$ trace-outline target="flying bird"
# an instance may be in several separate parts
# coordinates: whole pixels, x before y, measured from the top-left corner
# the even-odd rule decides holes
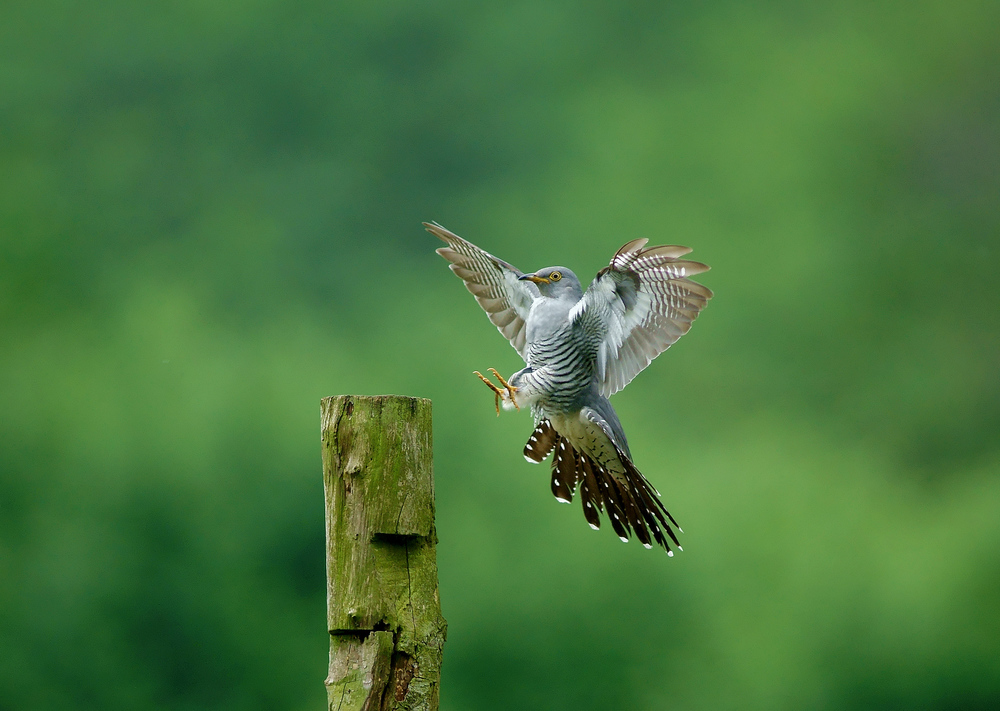
[[[687,278],[710,269],[702,263],[681,259],[692,250],[681,246],[645,246],[648,240],[639,238],[623,245],[584,292],[575,273],[559,265],[526,274],[435,223],[423,223],[427,230],[448,244],[436,250],[473,295],[492,321],[525,361],[526,367],[505,379],[493,368],[488,369],[499,382],[498,386],[476,370],[475,374],[494,391],[496,409],[529,409],[536,423],[523,454],[529,462],[540,463],[552,453],[551,491],[558,501],[568,503],[579,493],[584,515],[592,528],[599,529],[603,511],[623,542],[633,533],[648,549],[655,542],[673,556],[672,544],[682,551],[673,528],[681,529],[660,500],[659,494],[634,465],[623,428],[608,398],[626,386],[651,361],[684,335],[712,295],[710,289]]]

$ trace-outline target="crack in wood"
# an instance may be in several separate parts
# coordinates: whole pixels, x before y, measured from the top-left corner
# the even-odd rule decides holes
[[[369,629],[359,629],[355,628],[330,630],[329,634],[335,636],[356,636],[363,642],[368,636],[374,632],[385,631],[390,631],[390,625],[384,621],[378,621]]]
[[[393,396],[378,397],[344,396],[323,400],[324,479],[327,508],[327,608],[331,648],[330,672],[328,680],[328,711],[395,711],[399,709],[436,710],[438,706],[441,653],[447,627],[440,613],[436,570],[430,402]]]
[[[396,701],[400,701],[404,700],[408,692],[411,681],[417,676],[418,665],[414,658],[404,652],[398,652],[393,655],[392,668],[392,678],[391,685],[393,688],[393,695]]]
[[[417,632],[412,596],[412,584],[410,571],[409,550],[409,543],[407,542],[405,546],[407,576],[409,605],[411,616],[411,621],[414,637]]]

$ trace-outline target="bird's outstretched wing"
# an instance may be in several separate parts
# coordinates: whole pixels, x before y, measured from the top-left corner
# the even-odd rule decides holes
[[[449,245],[435,250],[450,263],[449,268],[464,281],[467,288],[475,297],[492,322],[523,358],[525,341],[525,323],[531,304],[539,295],[537,286],[533,282],[517,280],[523,273],[515,267],[493,256],[436,223],[423,223],[426,229]]]
[[[570,316],[589,334],[600,339],[597,362],[601,394],[607,397],[622,389],[658,355],[684,335],[713,294],[708,288],[686,278],[710,269],[702,263],[679,259],[692,250],[681,246],[658,246],[644,248],[648,240],[638,239],[625,244],[615,255],[609,266],[600,271]]]

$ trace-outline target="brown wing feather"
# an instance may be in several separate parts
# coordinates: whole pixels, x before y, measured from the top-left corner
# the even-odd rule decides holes
[[[575,311],[577,318],[582,318],[591,333],[599,334],[603,339],[598,356],[598,364],[601,394],[607,397],[622,389],[658,355],[684,335],[712,295],[710,289],[687,278],[708,270],[703,263],[679,259],[692,250],[686,247],[667,245],[644,248],[646,240],[633,240],[622,247],[612,259],[610,265],[599,272]]]
[[[491,321],[518,352],[523,356],[525,341],[525,320],[532,301],[539,295],[536,285],[528,281],[517,281],[523,273],[515,267],[481,249],[436,223],[423,223],[427,231],[442,239],[449,246],[436,249],[437,253],[450,262],[449,268],[464,281],[466,287],[487,314]]]

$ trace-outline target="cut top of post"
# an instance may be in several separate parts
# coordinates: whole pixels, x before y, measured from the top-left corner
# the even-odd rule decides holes
[[[446,624],[440,612],[436,566],[430,400],[393,396],[338,396],[322,400],[322,441],[326,503],[328,624],[331,637],[331,660],[327,681],[329,708],[348,711],[364,709],[434,711],[438,708],[438,687]]]
[[[324,457],[329,457],[330,469],[343,473],[342,487],[333,487],[337,506],[350,506],[351,500],[365,509],[354,513],[364,516],[365,528],[373,534],[405,536],[432,536],[434,528],[434,489],[432,469],[431,420],[431,400],[398,396],[335,396],[322,400],[322,423]]]

